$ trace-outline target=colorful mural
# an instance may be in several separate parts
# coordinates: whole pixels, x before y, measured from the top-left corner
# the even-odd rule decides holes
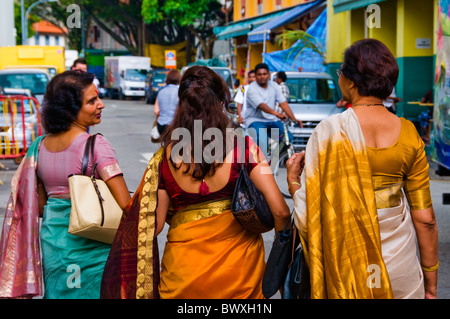
[[[438,164],[450,170],[450,0],[439,0],[439,10],[437,40],[437,47],[435,81],[434,112],[433,116],[434,128],[434,138],[435,144],[433,158]]]

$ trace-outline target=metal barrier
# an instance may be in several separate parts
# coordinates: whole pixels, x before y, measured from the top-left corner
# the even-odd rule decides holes
[[[0,95],[0,159],[14,159],[16,163],[20,163],[21,159],[25,155],[28,148],[35,139],[42,135],[42,130],[39,106],[39,102],[33,97],[29,97],[21,95]]]

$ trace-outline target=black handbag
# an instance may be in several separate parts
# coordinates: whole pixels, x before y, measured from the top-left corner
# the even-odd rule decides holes
[[[309,272],[305,260],[301,244],[293,221],[289,220],[286,224],[283,230],[279,231],[276,235],[267,262],[262,284],[262,290],[263,294],[266,298],[270,298],[282,287],[282,299],[309,299],[310,293]]]
[[[271,230],[274,226],[274,220],[268,205],[263,195],[256,187],[250,178],[243,162],[236,184],[231,205],[231,210],[234,216],[244,228],[255,233],[263,233]]]
[[[296,236],[297,239],[294,244],[294,250],[293,255],[292,262],[288,268],[282,291],[282,299],[310,299],[310,277],[309,272],[304,255],[304,252],[298,236]]]

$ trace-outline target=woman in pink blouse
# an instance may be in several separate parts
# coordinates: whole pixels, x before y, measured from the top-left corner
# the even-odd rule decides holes
[[[48,134],[36,140],[30,148],[24,161],[12,182],[12,195],[7,209],[0,247],[2,267],[0,271],[0,296],[5,297],[32,296],[42,294],[41,273],[43,273],[45,291],[44,298],[98,298],[104,265],[110,250],[110,245],[69,234],[68,228],[71,205],[68,181],[68,175],[81,173],[82,161],[85,144],[89,136],[86,128],[100,123],[104,105],[98,96],[98,91],[93,83],[94,75],[89,73],[76,71],[67,71],[54,77],[47,87],[42,110],[42,124]],[[87,172],[90,173],[94,162],[97,163],[96,176],[105,181],[119,205],[124,208],[130,199],[130,195],[118,163],[114,149],[104,137],[100,135],[95,139],[94,158],[89,161]],[[14,224],[16,215],[21,216],[26,222]],[[43,216],[42,227],[36,226],[37,216]],[[39,236],[42,249],[42,265],[40,261]],[[16,258],[7,258],[13,253]],[[22,233],[28,233],[24,240]]]

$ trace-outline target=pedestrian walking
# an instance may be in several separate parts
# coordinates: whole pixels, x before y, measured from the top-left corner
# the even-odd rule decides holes
[[[314,131],[308,143],[305,156],[296,153],[287,163],[289,188],[293,198],[295,223],[299,230],[311,278],[311,298],[436,298],[438,259],[438,232],[430,194],[427,158],[424,149],[424,144],[412,123],[389,112],[383,104],[383,99],[389,96],[398,78],[399,68],[393,55],[383,43],[374,39],[365,39],[356,42],[345,51],[343,63],[339,71],[339,85],[344,98],[352,107],[321,122]],[[420,253],[420,258],[416,256],[417,249]]]
[[[241,148],[245,148],[245,165],[252,181],[265,197],[275,221],[275,229],[280,231],[289,219],[289,209],[277,185],[268,165],[256,144],[248,136],[242,145],[226,132],[231,125],[229,117],[223,110],[228,108],[231,97],[227,85],[218,74],[205,66],[191,66],[184,74],[181,80],[179,92],[179,106],[174,119],[162,141],[162,147],[149,162],[141,183],[125,213],[126,217],[119,229],[106,265],[102,286],[102,296],[106,298],[161,298],[166,299],[207,298],[214,299],[247,298],[262,299],[262,280],[265,268],[264,253],[264,242],[262,236],[244,229],[229,209],[242,162],[238,160]],[[214,143],[223,149],[213,161],[205,155],[198,159],[193,155],[208,148],[208,142],[201,137],[213,130],[218,131]],[[159,273],[159,258],[155,253],[156,237],[164,227],[166,221],[170,226]],[[181,144],[184,150],[183,154],[179,154]],[[177,138],[184,132],[184,136]]]
[[[154,113],[157,117],[157,127],[160,135],[162,135],[173,120],[178,104],[178,94],[179,84],[181,77],[180,72],[176,69],[168,71],[165,80],[166,86],[159,92],[155,101],[154,109]]]
[[[14,176],[11,183],[11,196],[8,203],[4,221],[0,247],[0,297],[31,297],[43,294],[43,285],[45,289],[44,298],[57,299],[99,298],[101,278],[105,262],[110,250],[110,245],[69,234],[68,229],[71,205],[68,181],[68,176],[72,174],[80,174],[85,144],[90,135],[86,131],[87,126],[101,123],[101,114],[104,106],[97,93],[92,74],[81,71],[67,71],[54,77],[47,86],[42,109],[42,123],[48,134],[35,140]],[[124,208],[131,199],[112,145],[100,134],[95,145],[93,161],[88,162],[88,173],[97,163],[96,177],[104,180],[120,207]],[[43,217],[41,228],[39,224],[39,217]]]

